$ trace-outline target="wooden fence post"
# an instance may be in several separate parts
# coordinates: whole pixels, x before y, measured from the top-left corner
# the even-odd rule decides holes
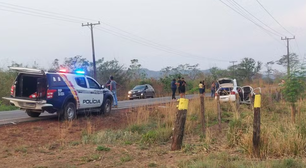
[[[200,98],[200,106],[201,104],[200,109],[201,117],[202,131],[204,137],[206,135],[206,131],[205,118],[205,108],[204,95],[201,95]]]
[[[253,155],[258,158],[260,157],[260,115],[261,99],[261,95],[255,95],[254,108],[254,112],[253,129]]]
[[[240,98],[239,94],[236,93],[235,95],[236,101],[235,100],[236,106],[236,111],[240,110],[239,109],[240,103]]]
[[[219,132],[221,132],[221,113],[220,100],[220,96],[218,93],[217,98],[217,106],[218,118],[218,122]]]
[[[182,143],[184,134],[184,130],[187,114],[187,112],[189,100],[184,98],[181,98],[177,101],[179,101],[178,110],[176,116],[176,120],[174,124],[174,129],[171,148],[172,151],[176,150],[180,150],[182,146]]]

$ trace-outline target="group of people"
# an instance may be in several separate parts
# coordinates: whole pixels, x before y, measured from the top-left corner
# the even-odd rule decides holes
[[[176,99],[175,92],[176,94],[176,90],[178,90],[180,97],[181,98],[185,98],[186,84],[187,86],[186,80],[185,82],[184,78],[178,77],[178,78],[177,82],[175,78],[174,78],[171,83],[172,97],[172,99]]]
[[[214,98],[215,97],[215,93],[219,88],[219,83],[217,81],[213,81],[211,84],[211,98]]]
[[[214,98],[216,90],[220,89],[219,88],[219,83],[217,81],[213,81],[211,84],[211,97]],[[200,94],[204,94],[206,89],[206,85],[204,80],[202,81],[200,81],[199,86],[199,92]]]
[[[178,77],[178,80],[174,79],[172,80],[171,85],[172,95],[172,99],[176,99],[175,93],[176,93],[177,89],[181,98],[185,98],[185,93],[187,84],[184,78]],[[116,93],[117,84],[113,76],[111,76],[106,84],[106,85],[108,88],[113,94],[114,98],[114,102],[113,106],[116,107],[118,106],[117,94]],[[215,81],[214,80],[211,84],[211,97],[213,98],[215,95],[216,90],[219,88],[219,83]],[[204,80],[199,82],[199,93],[201,94],[205,94],[206,85]]]

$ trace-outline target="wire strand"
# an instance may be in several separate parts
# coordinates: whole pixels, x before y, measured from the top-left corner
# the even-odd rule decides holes
[[[293,36],[295,35],[289,31],[281,24],[279,24],[281,23],[277,21],[275,17],[273,17],[273,16],[262,4],[262,2],[261,4],[259,0],[256,0],[259,5],[268,13],[268,16],[269,14],[271,18],[280,26],[287,32]]]

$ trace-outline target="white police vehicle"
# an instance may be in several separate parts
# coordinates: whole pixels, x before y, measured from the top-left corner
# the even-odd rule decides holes
[[[97,81],[90,77],[85,75],[83,71],[78,70],[71,73],[65,70],[61,70],[56,72],[46,72],[42,70],[17,67],[10,67],[10,69],[18,72],[18,75],[14,83],[11,88],[11,97],[3,97],[3,99],[9,100],[11,104],[23,110],[25,110],[28,115],[32,117],[38,117],[42,112],[57,113],[60,118],[66,120],[72,120],[76,118],[78,112],[88,110],[92,112],[98,112],[102,114],[110,114],[113,100],[113,94],[107,89],[100,85]]]

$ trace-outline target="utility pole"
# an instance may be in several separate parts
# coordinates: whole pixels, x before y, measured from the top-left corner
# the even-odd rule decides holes
[[[287,74],[289,77],[290,73],[290,63],[289,54],[290,56],[289,47],[289,40],[295,39],[295,36],[292,37],[294,38],[290,38],[284,37],[286,38],[281,37],[281,40],[286,40],[287,42]]]
[[[87,24],[83,24],[82,22],[82,26],[86,26],[90,27],[91,33],[92,48],[93,62],[94,78],[95,79],[97,79],[96,72],[96,66],[95,55],[94,40],[93,32],[93,28],[95,25],[99,25],[100,23],[100,21],[96,22],[98,23],[91,23],[87,22]]]
[[[229,62],[233,64],[233,76],[235,79],[235,63],[238,61],[231,61]]]

